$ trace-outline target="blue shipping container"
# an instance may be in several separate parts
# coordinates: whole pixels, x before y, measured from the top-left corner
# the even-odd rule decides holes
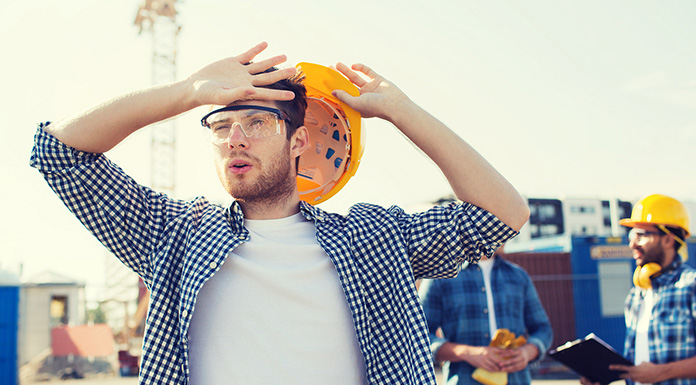
[[[625,299],[632,285],[632,276],[636,265],[632,255],[632,251],[628,245],[628,239],[624,237],[574,236],[572,240],[571,261],[571,268],[573,276],[573,293],[575,308],[577,338],[582,338],[590,333],[594,333],[621,353],[623,351],[625,336],[625,323],[623,312]],[[686,264],[696,267],[696,239],[693,237],[688,240],[688,247],[689,257]]]
[[[18,385],[18,368],[17,343],[18,329],[19,307],[19,280],[11,279],[2,279],[8,276],[0,271],[0,385]]]

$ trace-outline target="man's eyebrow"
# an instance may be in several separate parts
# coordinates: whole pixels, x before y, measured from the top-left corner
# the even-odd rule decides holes
[[[212,115],[211,117],[218,116],[225,117],[214,121],[220,121],[229,120],[231,116],[237,116],[241,118],[252,116],[252,115],[272,113],[272,112],[267,111],[254,108],[247,108],[249,109],[244,109],[233,111],[224,111],[220,113]]]
[[[225,122],[233,120],[229,117],[226,117],[220,114],[217,115],[219,115],[217,119],[216,119],[214,115],[208,118],[208,122],[209,124],[214,123]]]
[[[257,109],[251,108],[249,109],[241,110],[239,111],[244,112],[246,113],[242,116],[245,117],[250,116],[258,114],[274,114],[273,112]]]

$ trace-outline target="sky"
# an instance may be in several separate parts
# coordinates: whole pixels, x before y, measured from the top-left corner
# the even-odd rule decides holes
[[[663,2],[636,0],[565,2],[550,0],[510,1],[435,0],[406,2],[393,0],[338,2],[301,0],[230,1],[190,0],[178,3],[177,80],[213,61],[238,54],[264,40],[270,45],[259,59],[286,53],[288,67],[300,62],[366,64],[401,88],[413,100],[451,128],[473,146],[527,198],[616,198],[633,201],[652,193],[663,193],[685,201],[696,201],[696,184],[692,177],[696,164],[696,52],[694,48],[696,3],[689,0]],[[4,0],[0,2],[0,75],[4,92],[0,93],[0,198],[6,205],[0,226],[0,269],[20,272],[24,280],[46,269],[69,276],[98,289],[103,275],[106,253],[52,193],[37,171],[28,166],[36,124],[80,112],[113,97],[152,85],[152,38],[147,32],[140,34],[133,24],[140,0]],[[355,201],[412,207],[450,194],[449,186],[437,167],[387,122],[369,118],[363,122],[366,148],[359,170],[342,191],[320,206],[326,210],[344,212]],[[218,183],[198,120],[203,113],[198,109],[177,118],[177,169],[175,197],[185,199],[202,195],[221,203],[230,201]],[[150,131],[157,126],[138,131],[107,155],[144,185],[150,183],[149,154]]]

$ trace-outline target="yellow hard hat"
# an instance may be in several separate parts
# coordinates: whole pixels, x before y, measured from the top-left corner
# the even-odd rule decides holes
[[[307,91],[307,107],[304,125],[308,128],[310,148],[299,157],[297,183],[301,199],[311,204],[317,204],[325,201],[337,193],[356,172],[364,151],[364,139],[361,133],[361,115],[350,107],[333,96],[331,91],[341,89],[354,96],[359,96],[359,89],[348,79],[339,72],[331,68],[317,64],[302,62],[295,66],[305,74],[304,84]]]
[[[621,219],[619,223],[624,226],[633,227],[637,224],[661,225],[682,228],[685,232],[685,236],[688,237],[690,233],[689,228],[689,215],[684,205],[677,200],[668,196],[658,194],[654,194],[643,198],[634,205],[630,218]]]

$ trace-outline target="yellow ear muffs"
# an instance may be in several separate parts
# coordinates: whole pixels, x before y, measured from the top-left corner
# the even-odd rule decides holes
[[[644,265],[636,267],[633,277],[633,281],[634,285],[640,288],[644,289],[648,289],[652,287],[651,278],[661,272],[661,266],[656,263],[648,263]]]

